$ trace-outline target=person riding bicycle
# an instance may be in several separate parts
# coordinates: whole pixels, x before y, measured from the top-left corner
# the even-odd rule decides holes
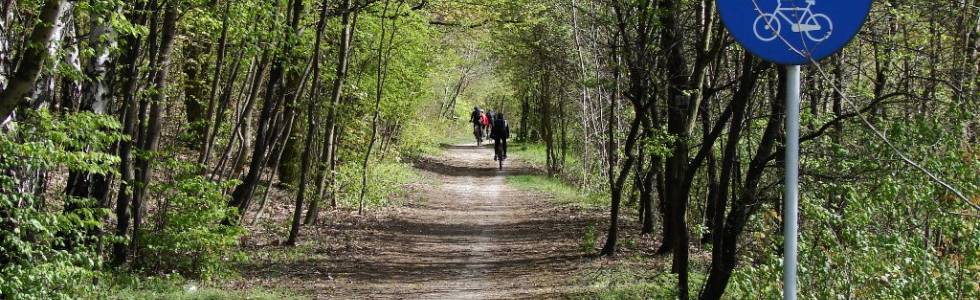
[[[478,138],[482,137],[483,128],[482,119],[481,115],[483,114],[482,110],[477,106],[476,106],[471,114],[471,118],[470,120],[473,126],[475,134],[481,134]]]
[[[496,113],[494,110],[490,110],[485,114],[487,115],[488,123],[486,127],[485,128],[485,135],[489,137],[492,131],[492,128],[494,124],[495,120]]]
[[[494,160],[502,159],[506,159],[507,155],[507,140],[509,137],[509,127],[503,113],[498,112],[495,117],[490,136],[494,141],[495,148],[495,153]]]
[[[482,111],[478,106],[476,106],[471,113],[471,116],[470,120],[473,125],[477,125],[480,124],[480,115]]]
[[[487,130],[489,129],[490,125],[489,117],[488,116],[485,112],[481,111],[480,114],[480,124],[483,131],[480,133],[484,136],[487,136],[488,134]]]

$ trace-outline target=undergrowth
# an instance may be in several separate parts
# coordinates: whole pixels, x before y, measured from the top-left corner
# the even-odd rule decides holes
[[[578,280],[582,289],[569,296],[574,299],[676,299],[676,275],[649,267],[648,259],[640,257],[631,257],[617,262],[613,265],[606,266],[588,273],[581,274]],[[691,274],[691,286],[699,286],[702,279],[698,276]]]
[[[368,208],[384,207],[390,205],[392,201],[405,193],[404,185],[421,180],[421,178],[417,171],[409,164],[400,162],[378,162],[371,165],[368,174],[367,186],[364,197],[364,206]],[[361,189],[362,169],[360,163],[348,163],[338,167],[338,206],[350,208],[358,208]]]
[[[303,299],[307,298],[286,293],[282,291],[259,288],[252,288],[244,290],[229,290],[204,284],[194,281],[185,280],[179,276],[171,276],[140,278],[129,276],[124,276],[111,279],[111,286],[99,294],[91,295],[91,299],[145,300],[217,300],[248,299],[252,300]]]
[[[546,176],[536,175],[520,175],[507,177],[507,182],[511,185],[520,189],[538,191],[550,195],[553,201],[560,205],[569,205],[582,208],[593,209],[603,208],[608,205],[609,199],[603,194],[595,192],[587,192],[565,183],[558,179]]]

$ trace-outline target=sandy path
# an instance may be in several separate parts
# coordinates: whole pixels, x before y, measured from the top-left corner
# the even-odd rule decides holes
[[[316,226],[307,239],[313,239],[311,252],[286,263],[271,260],[258,264],[244,276],[267,286],[282,288],[285,284],[317,298],[347,299],[352,298],[391,299],[511,299],[520,298],[543,299],[558,298],[572,289],[569,275],[577,272],[585,259],[578,248],[585,220],[569,217],[570,212],[555,207],[542,195],[514,189],[506,184],[506,176],[529,172],[524,165],[508,161],[503,172],[496,170],[491,148],[456,146],[447,148],[443,156],[424,159],[419,165],[435,183],[423,185],[411,193],[405,206],[380,213],[372,218],[360,219],[347,223],[338,215],[328,224]]]

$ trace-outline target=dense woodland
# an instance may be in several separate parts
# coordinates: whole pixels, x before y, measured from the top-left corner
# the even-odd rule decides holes
[[[438,143],[467,133],[469,112],[475,105],[507,113],[517,142],[542,145],[544,171],[585,191],[602,194],[608,206],[600,259],[616,259],[623,226],[641,226],[642,238],[656,240],[656,253],[670,259],[671,290],[678,298],[765,298],[780,295],[784,121],[783,69],[745,52],[725,31],[712,0],[476,0],[472,1],[380,0],[206,0],[0,0],[0,297],[7,299],[95,298],[114,275],[176,273],[188,278],[215,279],[232,272],[229,261],[241,256],[239,239],[263,219],[270,194],[285,190],[294,208],[284,247],[304,242],[304,230],[327,210],[362,210],[385,205],[408,171],[407,161],[437,150]],[[980,291],[980,4],[973,0],[876,0],[863,30],[839,55],[802,68],[800,295],[806,298],[977,298]]]

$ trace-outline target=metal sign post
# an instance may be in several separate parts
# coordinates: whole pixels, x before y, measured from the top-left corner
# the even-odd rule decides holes
[[[783,300],[795,300],[797,295],[796,290],[797,280],[797,267],[798,209],[799,143],[800,123],[800,66],[796,65],[786,66],[785,124],[786,128],[785,155],[785,163],[784,220],[784,246],[783,275],[784,289]]]
[[[871,8],[872,0],[717,0],[717,6],[723,23],[730,33],[746,50],[767,61],[786,66],[786,133],[784,215],[784,254],[783,267],[784,299],[795,300],[797,295],[798,186],[799,162],[800,94],[800,65],[806,65],[830,56],[839,51],[859,32]]]

